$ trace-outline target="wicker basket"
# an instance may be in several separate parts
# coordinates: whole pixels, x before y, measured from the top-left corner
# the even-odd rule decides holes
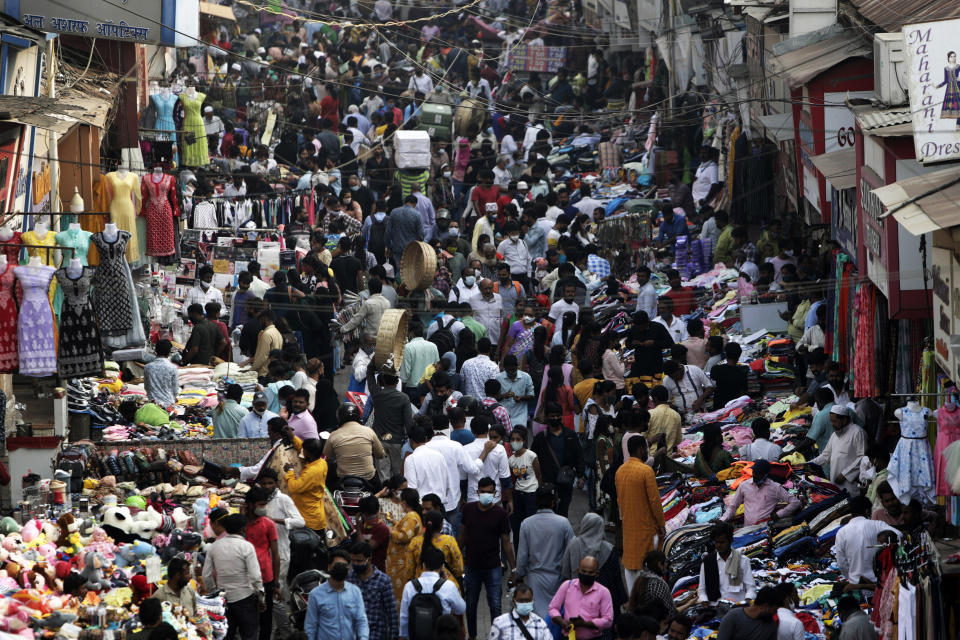
[[[400,269],[401,281],[409,291],[422,290],[432,286],[437,272],[437,263],[435,250],[427,243],[415,241],[406,246],[402,256]]]
[[[455,112],[454,119],[454,130],[456,136],[467,136],[472,124],[476,126],[478,133],[481,129],[487,112],[487,105],[483,102],[475,98],[467,98],[461,102]]]
[[[407,336],[408,316],[404,309],[389,309],[383,312],[377,336],[374,357],[374,365],[378,368],[384,364],[390,354],[394,355],[394,367],[399,373],[403,356]]]

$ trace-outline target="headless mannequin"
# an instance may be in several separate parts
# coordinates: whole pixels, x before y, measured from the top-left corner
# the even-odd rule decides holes
[[[128,169],[124,166],[120,166],[117,170],[118,177],[122,180],[125,179],[128,173]]]
[[[77,231],[81,230],[81,227],[79,223],[73,222],[75,223],[70,223],[69,228],[72,231]]]
[[[0,227],[0,241],[4,242],[8,242],[9,240],[13,238],[14,234],[13,230],[7,227]]]
[[[48,233],[48,229],[46,223],[42,222],[37,222],[34,227],[33,231],[36,236],[38,240],[42,242],[46,237]]]
[[[109,222],[111,223],[106,223],[102,233],[104,239],[108,242],[112,243],[116,241],[118,237],[118,228],[115,223]]]
[[[154,167],[152,173],[152,180],[156,185],[162,180],[163,176],[163,171],[161,167]]]
[[[186,93],[189,98],[193,100],[197,99],[197,92],[195,87],[193,86],[188,86],[186,90]]]
[[[28,266],[36,268],[44,266],[42,261],[39,256],[32,256],[29,261]]]
[[[81,262],[78,258],[72,258],[69,263],[66,269],[66,273],[69,277],[74,279],[78,278],[82,275],[83,271],[83,266]]]

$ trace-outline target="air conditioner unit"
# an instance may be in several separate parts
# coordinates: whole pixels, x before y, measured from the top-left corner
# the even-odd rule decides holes
[[[905,104],[908,98],[906,88],[907,87],[905,50],[903,34],[899,32],[874,34],[873,54],[875,77],[875,92],[879,101],[887,105],[896,105]]]

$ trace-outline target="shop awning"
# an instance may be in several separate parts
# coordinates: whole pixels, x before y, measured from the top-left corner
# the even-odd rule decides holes
[[[63,135],[77,124],[86,124],[102,128],[113,100],[94,96],[83,97],[71,95],[55,99],[43,97],[27,97],[0,95],[0,121],[12,122],[33,126]]]
[[[794,132],[793,115],[790,111],[783,113],[779,113],[761,116],[759,118],[766,131],[767,137],[778,144],[782,142],[794,139]]]
[[[806,46],[795,49],[774,57],[770,63],[773,73],[783,75],[791,88],[802,86],[821,73],[848,59],[858,57],[871,57],[873,47],[857,33],[830,37]]]
[[[233,22],[236,22],[236,18],[232,7],[208,2],[201,1],[199,4],[199,13],[215,17],[221,19]]]
[[[946,229],[960,224],[960,183],[950,184],[960,179],[960,168],[953,167],[909,178],[872,190],[882,203],[889,210],[926,193],[931,193],[893,213],[894,218],[912,234],[919,235],[939,229]]]
[[[912,113],[908,106],[881,109],[858,107],[853,108],[855,118],[864,134],[879,137],[908,136],[913,134]]]
[[[855,149],[845,149],[811,157],[811,161],[824,178],[838,190],[850,189],[856,185],[856,156]]]

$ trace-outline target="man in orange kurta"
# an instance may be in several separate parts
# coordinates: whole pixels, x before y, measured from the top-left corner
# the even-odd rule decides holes
[[[658,535],[658,545],[663,543],[665,535],[665,521],[655,474],[652,468],[643,462],[647,454],[647,444],[644,436],[634,436],[627,443],[629,457],[616,472],[615,481],[623,534],[623,552],[622,561],[625,571],[627,592],[630,593],[641,569],[646,554],[654,548],[654,537]]]

